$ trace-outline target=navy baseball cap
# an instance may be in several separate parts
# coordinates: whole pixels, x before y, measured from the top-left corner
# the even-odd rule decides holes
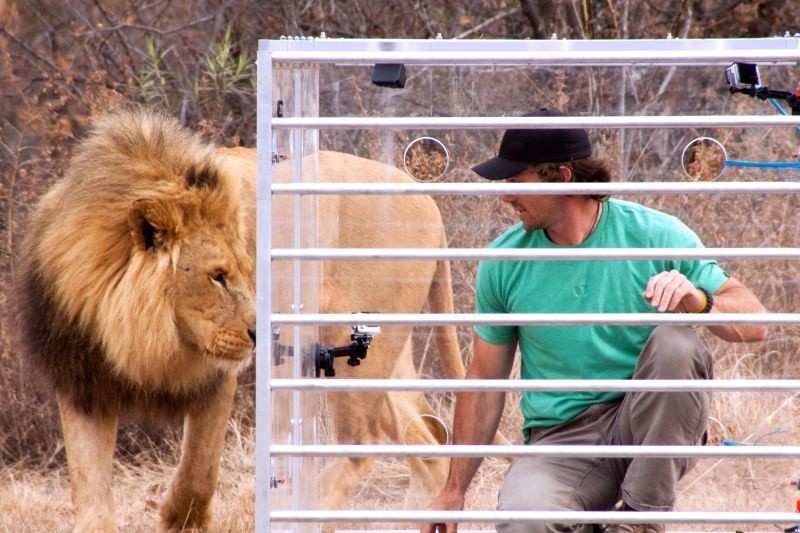
[[[510,178],[523,171],[531,164],[554,162],[565,162],[592,156],[592,147],[586,129],[574,128],[576,129],[509,129],[504,133],[497,156],[473,167],[472,170],[484,178],[491,180],[500,180]],[[523,115],[527,117],[560,117],[566,115],[559,111],[542,108],[537,111]]]

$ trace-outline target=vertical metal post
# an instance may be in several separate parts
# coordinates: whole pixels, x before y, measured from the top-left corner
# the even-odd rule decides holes
[[[291,130],[290,154],[292,169],[292,182],[303,182],[303,162],[305,154],[304,131],[300,129]],[[299,391],[293,391],[291,395],[291,439],[294,444],[304,444],[303,433],[304,414],[301,403],[303,399]],[[291,82],[290,87],[291,97],[289,116],[296,117],[303,116],[303,100],[304,89],[302,69],[294,67],[290,76]],[[293,292],[292,301],[293,313],[299,314],[303,313],[305,295],[303,290],[302,281],[304,267],[300,261],[293,261],[292,276]],[[303,247],[304,222],[303,201],[301,196],[295,196],[293,200],[293,228],[292,247],[298,249]],[[294,509],[302,509],[301,480],[301,466],[302,458],[289,458],[289,473],[292,483],[291,502]],[[293,330],[293,345],[298,356],[294,357],[292,376],[296,378],[304,377],[302,373],[303,359],[300,355],[303,344],[300,329],[296,327]],[[292,524],[291,532],[299,532],[302,528],[297,524]]]
[[[272,179],[272,58],[269,52],[259,51],[257,55],[257,234],[256,272],[257,324],[256,371],[256,452],[255,462],[256,478],[255,513],[255,529],[257,533],[269,533],[271,529],[270,517],[271,469],[272,416],[270,387],[272,370],[272,322],[271,265],[272,234],[271,227],[272,195],[271,191]]]

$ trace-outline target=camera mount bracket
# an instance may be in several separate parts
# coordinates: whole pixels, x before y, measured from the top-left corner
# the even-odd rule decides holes
[[[772,90],[768,87],[760,84],[760,78],[757,64],[751,63],[733,63],[726,70],[725,75],[729,86],[730,94],[739,93],[758,98],[762,100],[773,99],[780,99],[785,100],[792,110],[792,115],[800,115],[800,88],[794,92]]]
[[[321,346],[319,342],[315,342],[307,349],[303,349],[303,355],[307,355],[309,360],[314,360],[315,377],[320,377],[321,373],[328,377],[335,377],[334,362],[336,358],[347,357],[346,363],[350,366],[359,366],[362,360],[366,358],[371,343],[374,336],[380,333],[380,326],[356,325],[351,327],[350,344],[345,346],[335,347]],[[294,350],[291,346],[281,345],[279,341],[279,333],[278,328],[273,328],[272,332],[273,350],[273,364],[278,365],[285,363],[284,356],[294,356]]]

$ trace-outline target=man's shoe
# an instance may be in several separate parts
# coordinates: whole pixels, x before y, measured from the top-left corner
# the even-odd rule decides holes
[[[624,523],[622,524],[611,524],[605,525],[601,532],[605,533],[665,533],[665,526],[662,524],[632,524]],[[625,502],[621,502],[617,507],[616,510],[621,511],[627,511],[636,512],[636,510],[628,506]]]

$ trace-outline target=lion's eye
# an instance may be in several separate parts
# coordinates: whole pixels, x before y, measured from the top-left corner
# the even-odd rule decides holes
[[[220,285],[224,288],[228,285],[226,285],[226,280],[225,275],[223,272],[219,271],[217,272],[216,272],[211,276],[212,280]]]

